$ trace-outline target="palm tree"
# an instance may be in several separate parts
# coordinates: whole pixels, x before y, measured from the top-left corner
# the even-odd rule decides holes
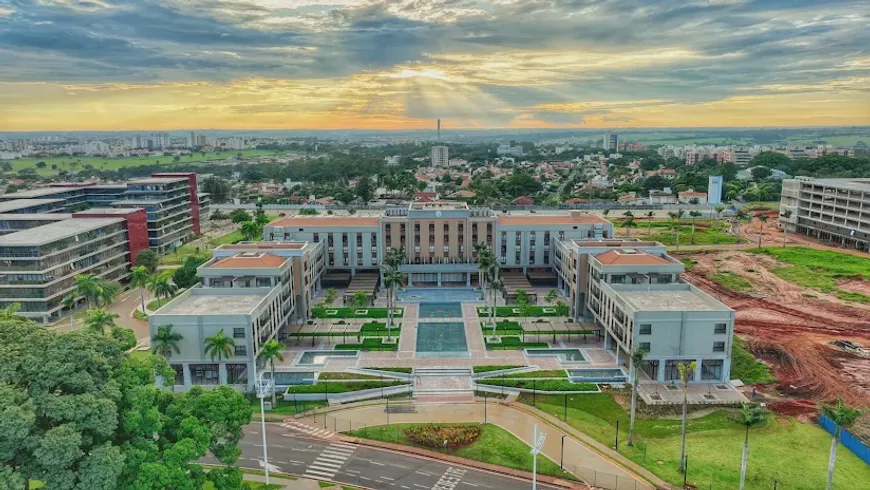
[[[748,441],[749,431],[751,427],[761,424],[766,420],[766,411],[757,404],[743,403],[740,411],[737,415],[735,421],[744,426],[746,430],[742,458],[739,490],[744,490],[746,472],[748,463]]]
[[[842,399],[838,399],[835,405],[826,405],[822,407],[822,414],[835,423],[836,427],[831,447],[829,459],[826,490],[832,490],[832,483],[836,461],[836,454],[841,436],[841,428],[851,426],[862,413],[861,410],[855,409],[848,406]]]
[[[144,299],[144,289],[148,284],[150,280],[150,276],[147,270],[144,266],[138,266],[133,268],[131,272],[130,285],[139,288],[142,311],[144,313],[146,309]]]
[[[785,224],[781,222],[779,223],[781,223],[783,234],[783,247],[787,246],[786,245],[787,237],[787,229]],[[792,216],[793,212],[789,210],[787,210],[780,213],[780,217],[785,219],[787,220]]]
[[[755,217],[758,219],[760,226],[758,241],[758,248],[761,248],[762,244],[762,240],[764,231],[764,226],[768,220],[768,215],[760,214]]]
[[[492,275],[489,280],[489,287],[492,298],[492,306],[490,309],[490,320],[493,331],[493,338],[496,334],[496,324],[495,317],[497,298],[497,293],[504,291],[504,283],[494,275],[497,274],[497,265],[491,272]]]
[[[174,331],[171,324],[158,326],[157,333],[151,339],[152,349],[154,353],[167,359],[171,357],[172,353],[181,353],[178,344],[183,338],[181,334]]]
[[[392,268],[397,269],[405,259],[405,251],[403,247],[401,248],[391,248],[384,259],[384,263]]]
[[[633,446],[634,427],[636,411],[636,402],[639,383],[639,368],[649,350],[637,348],[632,351],[630,359],[631,363],[632,379],[633,379],[631,405],[630,420],[628,440],[628,445]]]
[[[544,298],[547,303],[553,303],[558,297],[558,291],[555,289],[550,289]]]
[[[271,339],[260,347],[260,351],[257,356],[258,359],[262,361],[264,365],[268,363],[270,369],[271,377],[274,385],[275,373],[274,363],[276,359],[283,362],[284,358],[281,352],[284,346],[275,339]],[[273,388],[272,393],[272,405],[273,407],[277,406],[275,390]]]
[[[337,299],[338,293],[337,289],[333,288],[328,288],[326,292],[326,297],[324,302],[328,305],[332,305],[335,301]]]
[[[70,314],[69,318],[70,322],[70,329],[72,329],[74,325],[74,311],[77,305],[77,297],[75,293],[70,293],[61,300],[61,305],[65,308],[70,310]]]
[[[749,219],[750,215],[746,211],[741,208],[737,210],[734,216],[734,222],[736,227],[735,232],[738,237],[740,236],[740,225],[743,220]]]
[[[623,216],[627,218],[633,218],[634,216],[632,212],[633,211],[628,210],[623,213]]]
[[[725,206],[721,205],[717,205],[714,207],[715,213],[716,211],[717,220],[721,219],[721,213],[725,210]],[[714,234],[714,242],[718,244],[718,230],[713,230],[717,232],[715,233]]]
[[[115,319],[120,317],[118,314],[110,313],[102,309],[92,309],[87,311],[87,316],[85,320],[86,326],[90,329],[101,334],[105,334],[107,330],[113,330],[116,326]]]
[[[679,468],[679,473],[685,473],[686,469],[686,441],[687,425],[688,389],[689,381],[693,378],[697,365],[696,361],[678,363],[680,379],[683,384],[683,392],[684,398],[683,402],[682,419],[681,454]]]
[[[484,306],[487,307],[487,281],[489,272],[496,264],[496,258],[490,249],[484,245],[476,245],[477,256],[477,260],[479,272],[479,280],[484,297]],[[495,308],[494,304],[491,308]]]
[[[241,224],[240,231],[242,235],[246,240],[250,241],[254,241],[262,232],[261,227],[257,222],[251,221],[246,221]]]
[[[90,309],[92,301],[96,302],[100,295],[100,291],[101,287],[99,278],[93,274],[80,274],[75,277],[75,284],[77,293],[85,298],[87,308]]]
[[[404,275],[396,268],[389,266],[384,266],[385,271],[384,276],[384,284],[387,289],[388,296],[387,301],[388,312],[387,319],[387,341],[391,341],[391,331],[394,308],[395,291],[401,284]]]
[[[233,353],[233,347],[235,346],[235,342],[233,338],[224,335],[224,329],[220,329],[216,335],[204,339],[205,354],[210,356],[213,361],[221,361],[222,359],[232,357]]]
[[[694,244],[695,232],[695,225],[696,219],[702,216],[702,212],[695,210],[693,210],[689,213],[692,220],[691,240],[691,244]]]
[[[608,208],[603,211],[603,213],[602,213],[605,218],[607,217],[611,210]]]
[[[160,299],[162,295],[169,299],[177,290],[177,286],[171,282],[168,274],[159,274],[152,277],[150,284],[150,288],[157,298],[158,304],[158,310],[161,306]]]
[[[648,236],[651,235],[651,230],[653,217],[655,216],[655,212],[654,211],[650,211],[646,213],[646,216],[648,220]]]
[[[108,283],[102,280],[98,280],[99,287],[97,299],[97,305],[103,304],[103,305],[107,306],[112,303],[117,295],[121,290],[121,286],[117,283]]]
[[[630,216],[625,219],[621,225],[621,227],[625,228],[626,230],[626,237],[630,239],[630,232],[631,228],[636,227],[637,227],[637,225],[633,216]]]

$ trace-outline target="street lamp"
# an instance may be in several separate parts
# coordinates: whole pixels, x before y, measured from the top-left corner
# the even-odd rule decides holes
[[[270,483],[269,471],[270,467],[268,460],[267,443],[265,420],[264,398],[271,394],[271,392],[274,388],[274,380],[271,379],[267,380],[263,378],[263,373],[257,376],[255,366],[255,373],[257,397],[260,399],[261,417],[261,428],[263,443],[263,463],[265,474],[265,482],[268,487]]]
[[[534,445],[531,450],[531,454],[533,455],[533,471],[532,490],[537,490],[537,481],[536,477],[537,467],[536,463],[538,455],[542,449],[544,442],[546,438],[546,433],[542,432],[539,435],[537,425],[536,423],[534,427],[533,438],[533,443]]]

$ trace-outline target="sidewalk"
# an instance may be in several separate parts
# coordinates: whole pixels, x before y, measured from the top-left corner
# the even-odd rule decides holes
[[[660,485],[661,480],[600,444],[564,424],[548,420],[548,416],[536,416],[535,411],[504,404],[491,403],[486,406],[486,421],[504,428],[531,447],[534,425],[548,434],[542,453],[558,464],[562,458],[567,469],[571,469],[580,479],[591,480],[589,475],[604,476],[626,483],[633,482],[626,488],[633,488],[635,481],[638,488],[651,488],[650,481]],[[479,403],[443,405],[416,405],[417,413],[389,413],[389,423],[419,423],[434,422],[447,423],[484,422],[484,405]],[[337,418],[327,425],[360,427],[386,425],[388,419],[382,405],[334,410],[329,412],[329,419]],[[305,418],[306,423],[316,425],[311,418]],[[323,415],[318,415],[318,422],[323,425]],[[566,443],[562,454],[562,437]],[[638,476],[634,471],[644,476]]]

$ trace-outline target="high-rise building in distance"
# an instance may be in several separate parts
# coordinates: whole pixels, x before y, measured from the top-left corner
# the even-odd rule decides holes
[[[618,147],[618,135],[615,133],[609,133],[604,135],[603,142],[603,149],[608,150],[617,151]]]
[[[431,167],[447,167],[449,158],[448,155],[448,147],[444,146],[432,146],[430,155]]]

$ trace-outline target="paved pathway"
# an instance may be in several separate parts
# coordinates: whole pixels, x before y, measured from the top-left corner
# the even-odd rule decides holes
[[[530,413],[504,404],[491,404],[469,403],[465,404],[437,405],[418,404],[416,413],[397,413],[385,414],[383,406],[369,406],[330,412],[326,424],[341,427],[355,427],[385,425],[389,423],[414,423],[435,422],[450,423],[473,422],[486,422],[495,424],[509,431],[528,445],[532,444],[534,426],[536,425],[548,434],[542,453],[558,464],[563,457],[565,466],[580,477],[591,482],[596,478],[601,482],[623,482],[616,484],[621,488],[631,488],[646,489],[651,488],[644,480],[629,472],[623,467],[578,441],[573,434],[554,427],[537,418]],[[565,446],[562,454],[562,440],[564,435]],[[319,415],[319,422],[324,423],[323,415]],[[313,420],[309,418],[305,422],[315,424]]]

